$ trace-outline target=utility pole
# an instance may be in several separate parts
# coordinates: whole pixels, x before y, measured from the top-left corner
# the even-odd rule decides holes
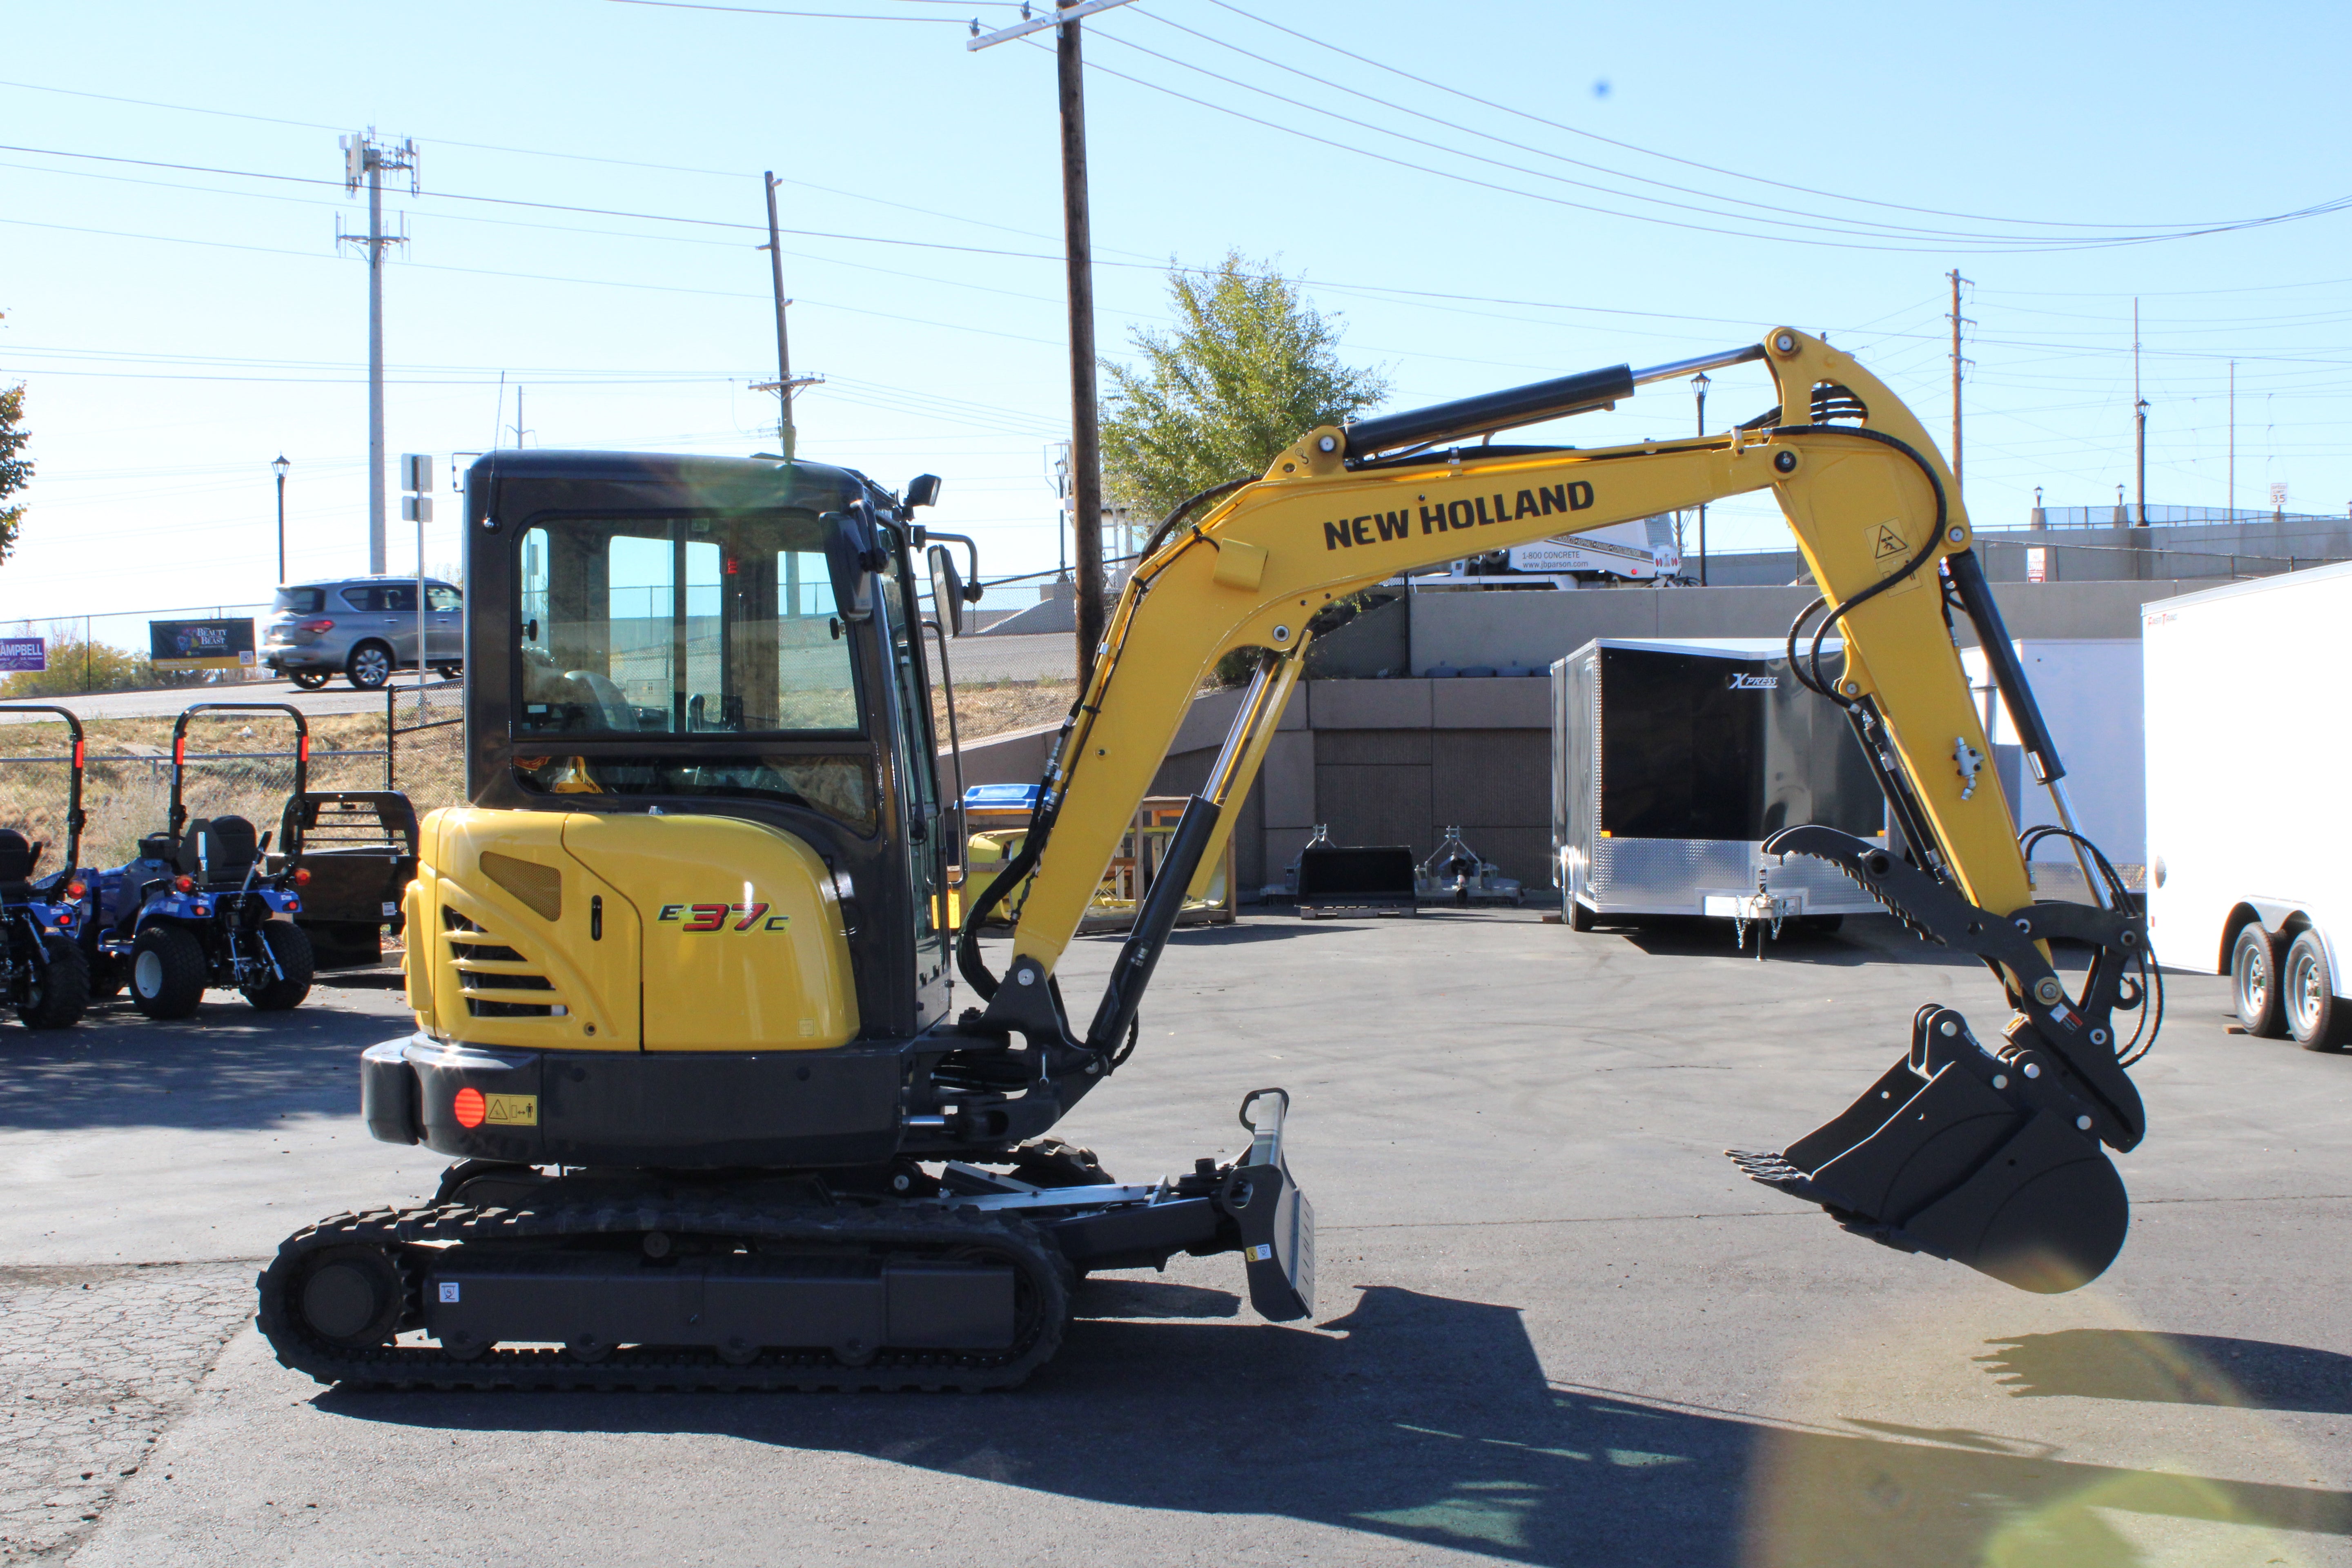
[[[2136,430],[2136,459],[2137,526],[2147,526],[2147,505],[2145,489],[2145,437],[2148,405],[2141,394],[2140,369],[2140,342],[2138,300],[2135,298],[2133,311],[2133,355]]]
[[[764,248],[771,256],[779,371],[778,380],[772,384],[754,384],[753,390],[775,390],[780,399],[779,434],[782,455],[788,463],[795,458],[796,434],[792,409],[793,394],[801,387],[818,383],[824,378],[815,376],[793,377],[791,371],[786,319],[787,308],[792,301],[785,296],[782,269],[776,189],[779,183],[771,170],[764,176],[769,240]]]
[[[519,384],[516,388],[517,397],[517,413],[513,431],[516,436],[518,450],[522,447],[526,432],[523,422],[523,400],[524,387]]]
[[[386,247],[407,242],[405,236],[388,237],[383,232],[382,176],[385,170],[410,172],[412,195],[418,194],[416,147],[413,140],[404,140],[396,146],[379,142],[372,127],[365,132],[339,139],[345,155],[346,192],[355,192],[363,181],[369,195],[369,228],[366,237],[338,233],[337,241],[363,245],[369,266],[369,571],[381,575],[386,569],[385,445],[383,396],[383,262]]]
[[[2228,395],[2227,399],[2228,419],[2228,452],[2225,504],[2225,512],[2229,521],[2234,521],[2234,359],[2229,362]]]
[[[1962,486],[1963,457],[1962,385],[1964,360],[1961,350],[1963,318],[1961,311],[1961,288],[1967,281],[1955,268],[1948,275],[1951,285],[1951,378],[1952,433],[1950,458],[1956,498]]]
[[[983,36],[974,22],[968,52],[1050,27],[1055,30],[1066,237],[1066,259],[1072,391],[1072,449],[1073,552],[1076,558],[1076,634],[1078,682],[1082,690],[1090,679],[1095,653],[1102,639],[1106,623],[1101,533],[1102,508],[1082,67],[1078,19],[1129,0],[1065,0],[1049,17],[1034,18]]]
[[[1694,376],[1692,384],[1696,407],[1696,434],[1702,438],[1706,436],[1705,402],[1711,380],[1702,372]],[[1700,586],[1707,586],[1707,573],[1706,534],[1706,507],[1703,500],[1698,509],[1698,531]]]

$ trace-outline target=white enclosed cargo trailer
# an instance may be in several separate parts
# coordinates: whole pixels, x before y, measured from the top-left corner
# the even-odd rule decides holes
[[[2143,608],[2148,889],[2152,945],[2168,967],[2231,973],[2239,1016],[2252,1034],[2292,1037],[2311,1049],[2342,1048],[2352,1029],[2352,730],[2344,722],[2345,691],[2352,686],[2352,563],[2289,574],[2147,604]]]
[[[2142,646],[2137,638],[2103,639],[2014,639],[2012,646],[2067,770],[2065,777],[2076,828],[2102,849],[2133,891],[2144,888],[2144,847],[2147,841]],[[2034,776],[2016,726],[2002,704],[1980,647],[1969,647],[1961,654],[1992,749],[1992,763],[2019,829],[2062,823],[2053,800]],[[2093,901],[2067,841],[2051,837],[2036,845],[2031,869],[2041,898]]]

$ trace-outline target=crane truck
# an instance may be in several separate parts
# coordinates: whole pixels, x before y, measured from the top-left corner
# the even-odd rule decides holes
[[[1295,1321],[1314,1310],[1314,1211],[1291,1173],[1287,1092],[1246,1097],[1247,1151],[1153,1183],[1121,1182],[1052,1130],[1138,1049],[1139,1009],[1191,882],[1213,868],[1309,647],[1367,587],[1414,568],[1758,491],[1776,497],[1823,593],[1789,634],[1790,665],[1853,729],[1909,855],[1818,825],[1783,830],[1767,847],[1836,865],[1928,938],[1983,961],[2011,1011],[1997,1030],[1937,1005],[1917,1013],[1903,1056],[1845,1111],[1781,1151],[1735,1155],[1748,1173],[1888,1247],[1953,1259],[2031,1291],[2067,1290],[2100,1274],[2124,1243],[2129,1205],[2106,1151],[2136,1147],[2146,1120],[2126,1067],[2154,1037],[2144,925],[2123,900],[2037,904],[1952,635],[1955,615],[1973,620],[2037,770],[2063,800],[2063,771],[2013,659],[1948,469],[1912,414],[1853,359],[1798,331],[1776,328],[1759,342],[1641,372],[1622,365],[1304,434],[1265,469],[1190,499],[1161,522],[1129,581],[1049,764],[1021,852],[950,931],[942,920],[949,818],[938,792],[920,580],[950,621],[963,602],[950,538],[916,521],[937,479],[892,494],[857,473],[809,462],[543,451],[499,451],[474,464],[467,503],[468,805],[428,816],[405,908],[410,1031],[362,1053],[362,1112],[373,1136],[452,1159],[432,1202],[336,1215],[291,1235],[258,1279],[258,1322],[282,1363],[328,1383],[425,1388],[988,1388],[1016,1384],[1055,1352],[1085,1274],[1237,1252],[1260,1315]],[[1206,671],[1235,648],[1259,661],[1216,764],[1191,800],[1090,1018],[1064,997],[1055,968]],[[1778,384],[1779,406],[1717,435],[1591,449],[1491,444],[1493,433],[1612,405],[1644,384],[1755,363]],[[994,899],[1026,880],[1007,955],[992,970],[978,938]],[[2095,955],[2071,988],[2046,945],[2063,937]]]

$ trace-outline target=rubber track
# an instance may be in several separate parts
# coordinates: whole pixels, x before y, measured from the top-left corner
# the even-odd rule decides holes
[[[282,1364],[328,1384],[389,1389],[657,1391],[974,1391],[1015,1386],[1057,1351],[1067,1321],[1071,1275],[1057,1248],[1020,1219],[944,1206],[913,1220],[906,1208],[820,1210],[781,1214],[728,1205],[667,1204],[578,1205],[536,1210],[447,1205],[418,1209],[387,1209],[331,1216],[289,1237],[256,1282],[259,1299],[256,1321]],[[1036,1326],[1027,1342],[1002,1352],[883,1352],[865,1366],[845,1365],[829,1352],[766,1352],[750,1365],[730,1365],[710,1350],[691,1347],[615,1351],[606,1360],[586,1364],[556,1349],[493,1350],[462,1361],[434,1346],[333,1347],[307,1333],[287,1296],[307,1254],[352,1243],[383,1246],[401,1260],[404,1279],[415,1272],[399,1250],[417,1244],[525,1242],[656,1231],[682,1238],[730,1238],[760,1244],[930,1253],[979,1246],[1014,1263],[1031,1287]]]

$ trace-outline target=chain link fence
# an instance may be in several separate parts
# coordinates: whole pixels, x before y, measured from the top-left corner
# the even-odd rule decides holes
[[[420,818],[430,810],[467,804],[464,707],[465,685],[462,680],[389,688],[383,724],[386,752],[383,786],[407,795]]]
[[[462,681],[390,689],[379,712],[310,715],[309,786],[312,791],[400,789],[420,814],[466,802]],[[135,858],[142,837],[168,830],[173,766],[173,716],[85,720],[84,828],[79,861],[84,868],[117,868]],[[263,710],[198,714],[189,721],[182,793],[188,818],[242,815],[260,831],[277,832],[296,782],[296,728],[290,716]],[[72,738],[64,721],[27,720],[0,723],[0,824],[48,847],[42,871],[56,869],[65,854]]]

